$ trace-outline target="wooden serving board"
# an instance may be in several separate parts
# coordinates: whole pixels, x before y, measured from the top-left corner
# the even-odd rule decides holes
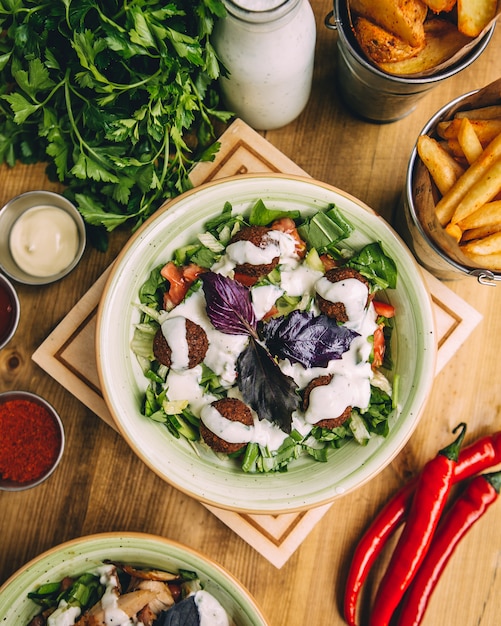
[[[117,429],[101,394],[95,358],[95,342],[97,309],[110,269],[109,267],[32,355],[35,362],[109,425]],[[281,568],[332,505],[328,504],[307,511],[278,515],[248,515],[219,509],[208,505],[203,505],[276,567]],[[198,164],[190,176],[194,186],[216,179],[238,174],[278,172],[307,176],[307,173],[242,121],[236,120],[220,138],[221,147],[214,162]],[[438,343],[436,370],[437,375],[481,320],[482,316],[467,303],[429,273],[423,270],[424,279],[431,295],[435,315]]]

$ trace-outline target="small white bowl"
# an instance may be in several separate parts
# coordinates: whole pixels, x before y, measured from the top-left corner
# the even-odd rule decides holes
[[[58,448],[56,452],[53,456],[51,464],[42,473],[35,476],[28,480],[16,480],[10,477],[3,477],[0,470],[0,491],[19,491],[28,489],[37,486],[46,480],[54,471],[58,465],[63,455],[65,440],[64,430],[62,422],[57,412],[51,404],[41,397],[30,392],[24,391],[8,391],[0,394],[0,407],[8,402],[20,400],[41,407],[46,414],[47,421],[52,421],[56,427],[58,434]],[[29,458],[22,446],[17,445],[16,453],[23,459],[29,462]],[[19,421],[25,418],[21,411],[18,416]]]
[[[48,284],[59,280],[72,271],[80,260],[85,249],[86,241],[85,225],[82,216],[74,205],[62,195],[50,191],[41,190],[24,193],[10,200],[0,211],[0,268],[11,278],[21,283],[32,285]],[[64,267],[54,273],[49,272],[41,276],[31,274],[16,263],[11,244],[11,233],[18,219],[29,210],[38,207],[47,207],[59,209],[67,213],[73,220],[75,224],[78,238],[78,243],[72,260]]]
[[[0,350],[4,348],[13,337],[17,329],[20,317],[20,305],[16,290],[9,280],[0,272],[0,289],[1,293],[0,302],[0,307],[3,307],[0,311],[0,318],[2,322],[2,326],[0,329]]]

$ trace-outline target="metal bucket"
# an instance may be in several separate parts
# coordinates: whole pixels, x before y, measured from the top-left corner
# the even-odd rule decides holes
[[[418,78],[390,75],[380,70],[368,61],[360,49],[353,33],[346,0],[334,0],[334,10],[325,17],[325,24],[329,29],[336,30],[338,35],[337,42],[338,57],[337,82],[340,96],[348,109],[365,120],[380,123],[393,122],[410,114],[416,107],[420,99],[439,82],[453,76],[473,63],[483,51],[492,37],[494,26],[486,33],[475,48],[458,63],[437,74]]]
[[[401,204],[394,217],[395,227],[413,253],[420,264],[438,278],[444,280],[455,280],[467,277],[475,277],[480,284],[495,286],[501,279],[501,272],[474,266],[473,262],[460,252],[457,246],[453,246],[441,227],[430,216],[426,221],[426,229],[419,217],[414,198],[415,178],[419,157],[415,146],[410,157],[406,177],[406,182]],[[419,135],[432,134],[433,130],[439,122],[450,117],[450,112],[457,109],[463,101],[477,93],[477,90],[461,96],[450,102],[440,109],[427,123]]]

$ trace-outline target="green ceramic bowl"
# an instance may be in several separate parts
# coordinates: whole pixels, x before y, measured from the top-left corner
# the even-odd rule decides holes
[[[134,452],[155,472],[166,481],[199,501],[226,509],[260,514],[279,513],[308,509],[329,502],[370,480],[388,464],[406,443],[416,426],[434,378],[436,351],[434,323],[430,298],[423,282],[421,271],[404,243],[388,224],[361,202],[336,188],[311,179],[292,176],[265,174],[233,177],[210,183],[186,193],[161,208],[130,240],[115,263],[105,289],[98,313],[96,348],[99,377],[106,402],[119,430]],[[398,265],[399,275],[397,288],[386,294],[397,310],[396,327],[392,340],[392,356],[400,379],[398,411],[390,423],[391,431],[387,438],[374,437],[365,448],[353,442],[329,453],[328,463],[320,463],[305,457],[290,464],[287,473],[261,475],[245,474],[231,462],[223,461],[212,454],[196,454],[187,441],[174,439],[164,427],[142,417],[139,409],[146,382],[130,346],[133,324],[138,321],[139,311],[131,304],[138,301],[138,289],[154,267],[169,260],[174,249],[195,239],[196,235],[204,231],[205,222],[222,211],[225,202],[230,201],[235,213],[246,213],[259,198],[270,208],[298,209],[306,216],[334,202],[356,228],[350,239],[355,248],[379,240]]]
[[[196,571],[205,589],[217,598],[225,609],[236,626],[267,626],[268,623],[248,591],[227,571],[201,554],[178,543],[159,537],[147,534],[114,532],[93,535],[73,540],[55,547],[32,560],[10,577],[0,588],[0,623],[7,625],[26,626],[32,617],[40,611],[36,604],[27,598],[27,593],[41,584],[56,581],[66,576],[72,576],[91,571],[105,559],[127,562],[136,566],[170,570],[187,569]]]

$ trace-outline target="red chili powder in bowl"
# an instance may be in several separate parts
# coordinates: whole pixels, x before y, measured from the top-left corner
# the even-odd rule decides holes
[[[2,480],[20,483],[27,483],[43,477],[51,469],[58,459],[62,443],[61,429],[48,408],[34,401],[19,398],[8,400],[0,404],[0,476]]]

